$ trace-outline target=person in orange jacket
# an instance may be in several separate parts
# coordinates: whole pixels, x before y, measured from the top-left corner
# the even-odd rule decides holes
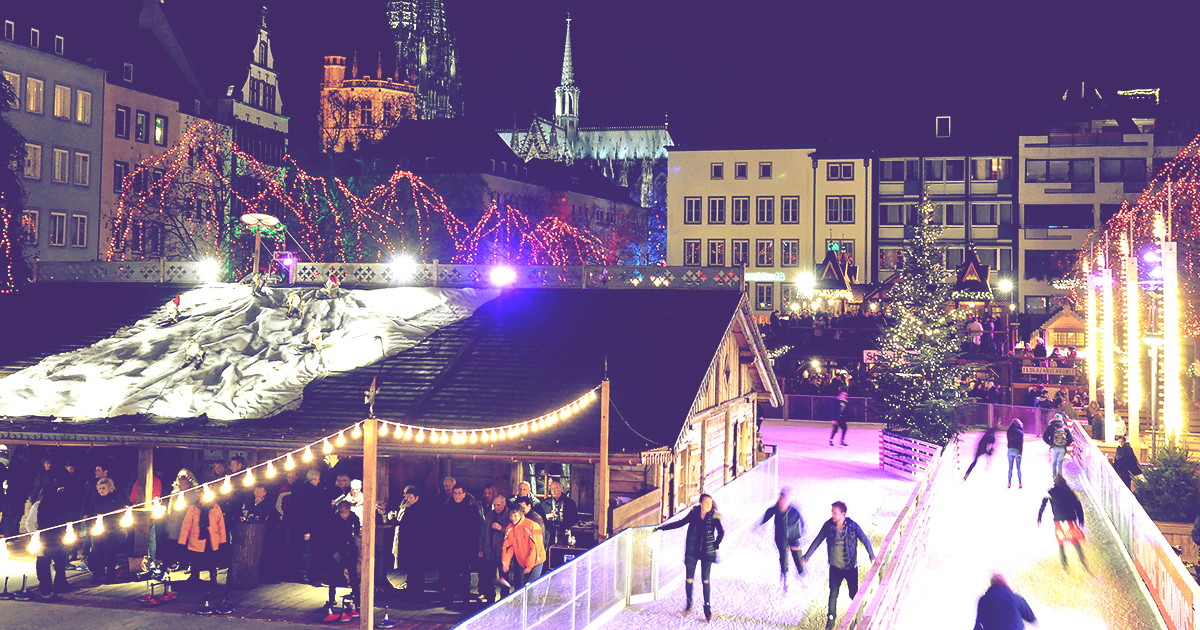
[[[216,504],[206,507],[197,502],[189,506],[184,518],[178,542],[182,545],[186,545],[192,557],[191,564],[191,573],[186,583],[197,586],[201,581],[200,574],[203,570],[209,571],[212,584],[217,585],[216,551],[227,542],[226,529],[221,508]]]
[[[510,525],[506,529],[502,552],[501,567],[504,573],[510,573],[511,567],[512,585],[514,591],[520,588],[526,583],[535,581],[541,576],[546,557],[542,528],[535,522],[525,517],[524,511],[517,505],[509,510]]]

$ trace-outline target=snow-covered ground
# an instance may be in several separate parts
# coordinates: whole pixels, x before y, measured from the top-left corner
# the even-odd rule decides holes
[[[50,416],[83,419],[139,414],[170,418],[187,418],[205,414],[215,421],[269,416],[299,405],[305,385],[325,373],[353,369],[407,349],[436,330],[471,315],[481,305],[499,294],[496,290],[407,288],[344,291],[330,299],[321,288],[269,289],[255,296],[249,286],[213,285],[189,291],[181,295],[180,322],[167,323],[167,305],[154,314],[89,347],[49,357],[38,364],[0,380],[0,416]],[[184,366],[188,340],[196,339],[207,355],[198,367]],[[288,293],[298,292],[304,303],[301,317],[287,317]],[[313,349],[307,332],[314,323],[322,332],[321,351]]]

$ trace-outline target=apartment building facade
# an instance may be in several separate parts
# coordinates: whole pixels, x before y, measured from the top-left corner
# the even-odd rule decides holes
[[[36,261],[92,261],[98,258],[97,250],[100,198],[99,164],[102,146],[101,106],[104,90],[104,71],[65,57],[69,42],[64,35],[6,18],[0,48],[0,71],[15,90],[18,105],[9,117],[11,124],[25,139],[26,156],[22,168],[23,182],[27,195],[22,221],[26,234],[26,250]]]
[[[813,166],[813,197],[811,204],[813,219],[812,249],[808,261],[819,266],[828,251],[837,252],[837,257],[846,268],[852,283],[870,283],[876,280],[869,264],[875,247],[875,239],[871,229],[870,213],[875,174],[873,170],[873,157],[868,153],[818,150],[811,155]],[[782,301],[781,306],[790,308],[791,301]]]

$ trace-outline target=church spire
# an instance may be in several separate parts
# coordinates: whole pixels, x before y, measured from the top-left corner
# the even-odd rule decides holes
[[[569,12],[566,19],[567,27],[562,70],[561,83],[562,86],[569,86],[573,85],[573,70],[570,27],[571,19]]]

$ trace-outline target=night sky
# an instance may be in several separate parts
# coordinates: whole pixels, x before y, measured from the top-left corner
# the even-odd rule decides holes
[[[566,12],[571,11],[576,84],[580,86],[582,126],[659,124],[667,111],[676,143],[865,140],[929,136],[935,115],[954,114],[956,134],[997,137],[1023,127],[1036,127],[1041,107],[1053,107],[1065,89],[1085,81],[1102,89],[1160,87],[1174,105],[1196,103],[1200,88],[1193,42],[1200,4],[1189,0],[1128,3],[1060,2],[713,2],[641,0],[576,1],[572,0],[445,0],[448,24],[458,37],[467,116],[491,127],[511,126],[514,115],[526,124],[531,113],[553,114],[553,88],[559,83]],[[273,2],[272,22],[286,114],[292,116],[295,141],[308,140],[315,132],[302,121],[315,119],[322,55],[360,53],[360,67],[374,73],[375,52],[387,44],[382,0],[349,0],[336,3]]]

